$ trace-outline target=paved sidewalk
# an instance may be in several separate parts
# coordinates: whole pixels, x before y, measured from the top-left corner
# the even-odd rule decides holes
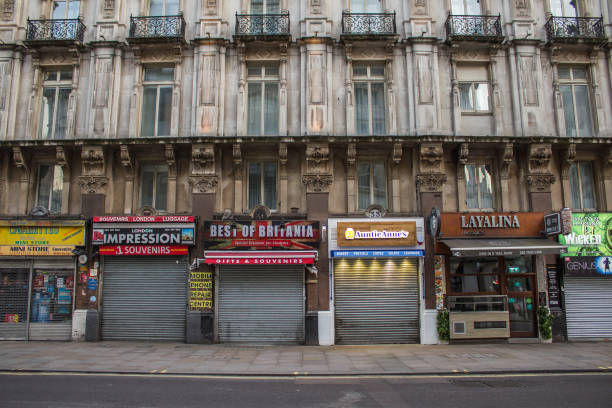
[[[536,344],[419,345],[333,346],[262,346],[198,345],[175,343],[116,342],[104,341],[95,343],[73,342],[0,342],[0,371],[35,371],[113,373],[147,373],[217,375],[390,375],[473,373],[612,371],[612,342]]]

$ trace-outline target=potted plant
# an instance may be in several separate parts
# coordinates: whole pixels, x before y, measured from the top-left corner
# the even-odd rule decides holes
[[[448,344],[450,337],[450,329],[449,314],[448,310],[444,309],[438,311],[437,318],[437,329],[439,344]]]
[[[548,308],[543,306],[539,306],[537,310],[538,327],[541,339],[545,342],[552,342],[552,328],[551,330],[553,318]]]

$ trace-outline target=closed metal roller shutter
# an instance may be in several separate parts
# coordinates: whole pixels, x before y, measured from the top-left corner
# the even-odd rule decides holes
[[[341,344],[372,344],[413,343],[419,341],[419,300],[418,277],[418,260],[411,258],[399,259],[334,259],[334,280],[335,320],[336,343]]]
[[[102,300],[101,334],[103,339],[124,340],[155,340],[184,341],[185,337],[186,305],[187,299],[187,262],[185,258],[173,257],[157,257],[153,258],[133,257],[104,257],[101,294]]]
[[[283,343],[304,343],[304,266],[220,266],[218,282],[218,333],[220,342]]]
[[[612,279],[595,277],[564,277],[565,304],[568,340],[595,339],[605,338],[612,339]]]
[[[29,282],[30,270],[25,268],[5,268],[3,263],[0,267],[0,339],[5,340],[25,340],[27,335],[28,303]]]

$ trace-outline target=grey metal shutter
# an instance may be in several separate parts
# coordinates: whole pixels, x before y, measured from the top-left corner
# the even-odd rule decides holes
[[[2,263],[0,266],[0,340],[25,340],[27,335],[28,303],[30,272],[30,268],[5,268],[9,263]]]
[[[101,334],[103,339],[124,340],[161,340],[184,341],[185,337],[187,290],[187,274],[188,268],[186,259],[181,257],[105,257],[103,266],[101,294],[102,305]]]
[[[612,279],[595,277],[564,277],[565,304],[568,339],[572,340],[608,338],[612,340]]]
[[[411,258],[399,259],[334,259],[334,277],[335,321],[336,344],[370,344],[413,343],[419,341],[419,307],[418,260]]]
[[[224,342],[285,343],[304,343],[304,278],[305,272],[303,266],[246,266],[220,266],[218,282],[218,327],[219,341]]]

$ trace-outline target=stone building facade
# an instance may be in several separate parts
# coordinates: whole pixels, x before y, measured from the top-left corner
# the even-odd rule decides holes
[[[366,210],[382,209],[387,217],[426,217],[434,207],[443,212],[552,212],[568,206],[576,211],[612,211],[612,6],[605,0],[543,0],[440,0],[228,0],[1,0],[0,19],[0,214],[7,219],[27,219],[35,207],[44,206],[52,217],[171,215],[197,216],[199,221],[221,219],[224,212],[234,219],[251,219],[254,207],[265,204],[272,219],[317,220],[326,228],[329,218],[364,217]],[[306,338],[316,344],[319,313],[333,310],[329,230],[319,245],[316,272],[305,270]],[[434,236],[426,232],[422,265],[420,340],[426,343],[435,337]],[[79,281],[76,286],[75,310],[99,310],[105,292]],[[213,340],[202,328],[218,317],[214,312],[188,310],[187,330],[194,330],[193,341]],[[205,244],[199,237],[190,252],[189,265],[202,256]],[[96,248],[89,245],[87,268],[97,269]],[[556,263],[555,257],[547,254],[542,263]]]

